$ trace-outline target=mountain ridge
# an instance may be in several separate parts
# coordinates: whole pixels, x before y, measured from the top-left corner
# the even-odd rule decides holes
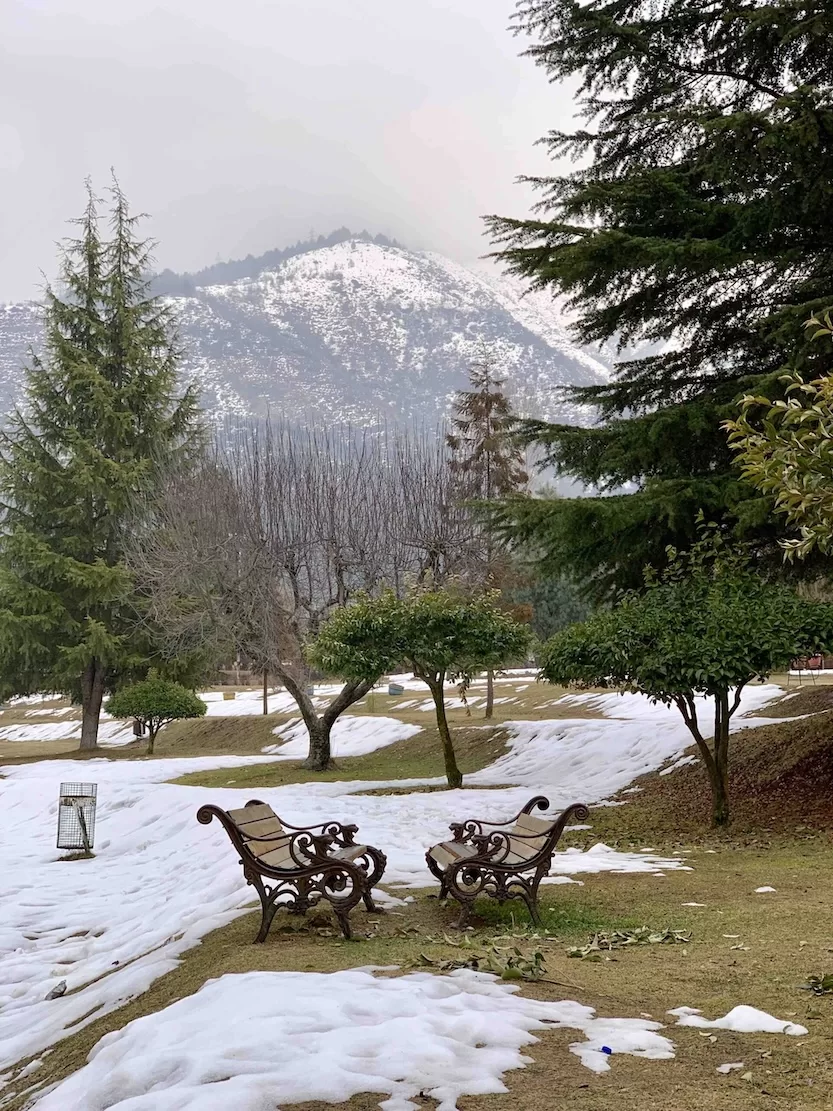
[[[393,242],[340,229],[327,238],[334,242],[297,251],[271,267],[259,268],[270,253],[244,262],[258,273],[228,282],[208,283],[167,299],[177,318],[183,355],[181,377],[198,383],[206,409],[216,418],[258,416],[272,411],[294,422],[313,420],[364,423],[393,419],[432,425],[448,413],[456,391],[466,386],[468,365],[486,349],[495,360],[519,413],[572,423],[585,423],[589,414],[557,393],[560,386],[595,383],[607,379],[608,366],[573,342],[561,310],[546,293],[529,291],[484,262],[469,267],[436,253],[410,251]],[[34,301],[0,307],[0,395],[7,403],[20,395],[25,351],[40,344],[40,308]]]
[[[311,236],[285,248],[273,248],[256,257],[251,254],[242,259],[218,261],[193,272],[176,272],[168,268],[153,275],[151,279],[153,292],[163,296],[187,296],[196,289],[207,285],[226,284],[245,278],[253,278],[291,258],[353,239],[385,246],[402,247],[397,241],[381,234],[373,236],[366,229],[356,234],[344,226],[326,235]]]

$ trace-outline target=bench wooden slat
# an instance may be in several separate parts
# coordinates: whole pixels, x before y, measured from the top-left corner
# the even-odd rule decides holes
[[[447,866],[457,861],[474,856],[477,850],[473,845],[455,842],[446,842],[434,846],[428,851],[433,859],[443,866]]]
[[[285,832],[277,816],[257,820],[243,825],[237,825],[241,833],[245,838],[258,837],[268,837],[281,834]]]
[[[291,837],[287,835],[282,838],[276,838],[272,840],[260,841],[251,841],[245,843],[245,849],[255,857],[260,859],[276,851],[283,851],[289,858],[289,851],[287,847]]]
[[[523,813],[518,816],[514,829],[520,831],[527,833],[534,832],[540,832],[544,834],[548,834],[555,823],[555,819],[544,819]]]
[[[264,804],[254,806],[250,806],[228,811],[228,815],[238,826],[242,827],[252,822],[268,818],[277,818],[271,806]]]
[[[369,846],[363,845],[352,845],[343,847],[334,851],[329,854],[332,859],[349,861],[353,861],[367,852]]]
[[[260,864],[264,864],[272,868],[281,869],[294,870],[299,867],[298,863],[294,860],[289,849],[288,842],[276,847],[257,854]]]
[[[554,821],[535,817],[528,814],[522,813],[518,817],[514,825],[509,831],[511,849],[504,862],[508,864],[516,864],[527,860],[536,855],[545,845],[554,825]],[[531,833],[537,833],[541,836],[531,837]],[[512,834],[522,834],[519,838],[513,837]]]
[[[540,851],[544,844],[544,839],[535,839],[531,841],[523,841],[509,836],[510,849],[506,856],[502,862],[509,864],[517,864],[535,857]]]

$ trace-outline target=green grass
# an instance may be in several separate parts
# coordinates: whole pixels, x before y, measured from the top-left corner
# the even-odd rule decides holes
[[[640,780],[641,793],[622,796],[625,806],[591,808],[591,830],[568,833],[561,847],[586,847],[600,840],[621,849],[691,850],[692,872],[669,871],[664,875],[585,874],[578,885],[547,885],[541,888],[542,931],[534,929],[522,904],[478,900],[469,937],[472,950],[496,944],[543,950],[547,982],[521,985],[524,994],[550,999],[573,998],[608,1016],[665,1018],[668,1008],[685,1005],[701,1008],[710,1019],[743,1002],[808,1026],[806,1038],[740,1035],[715,1030],[713,1042],[696,1030],[672,1027],[666,1031],[678,1048],[675,1062],[655,1062],[617,1057],[609,1074],[593,1076],[568,1051],[576,1032],[547,1029],[527,1051],[534,1061],[528,1069],[506,1074],[507,1094],[462,1098],[459,1111],[617,1111],[630,1106],[649,1111],[830,1111],[833,1085],[833,997],[814,998],[800,988],[809,974],[833,971],[829,924],[833,890],[829,824],[810,826],[830,811],[829,779],[833,712],[802,721],[782,722],[736,735],[732,742],[732,789],[736,820],[730,830],[714,834],[708,828],[708,788],[699,765]],[[6,1111],[25,1111],[28,1085],[48,1086],[82,1066],[98,1038],[197,990],[210,978],[258,969],[326,972],[368,964],[398,965],[403,973],[422,967],[421,953],[432,961],[459,960],[461,935],[453,930],[459,908],[419,889],[412,902],[378,918],[354,911],[355,941],[343,942],[326,911],[297,921],[280,914],[265,945],[252,945],[260,914],[247,914],[207,936],[184,956],[180,966],[126,1006],[55,1044],[29,1076],[11,1084]],[[385,781],[442,776],[439,740],[429,714],[397,710],[379,697],[376,712],[418,722],[426,728],[416,736],[363,757],[345,759],[330,773],[312,775],[294,762],[192,774],[177,782],[256,789],[291,782],[350,780]],[[260,751],[280,718],[211,719],[172,729],[161,755]],[[634,946],[594,963],[567,958],[567,949],[598,932],[642,926],[691,930],[691,944]],[[468,720],[459,710],[453,720],[460,763],[466,773],[491,763],[504,750],[505,730],[486,730],[476,709]],[[504,711],[507,717],[550,717],[539,684],[520,694],[535,696]],[[743,1060],[753,1080],[717,1076],[718,1063]],[[339,1106],[345,1111],[377,1111],[380,1096],[368,1093]],[[799,705],[806,710],[826,704],[823,696],[807,694]],[[331,1111],[332,1104],[297,1104],[292,1111]],[[771,895],[754,894],[764,884],[777,888]]]
[[[301,762],[287,761],[274,764],[244,765],[224,769],[191,772],[173,781],[184,786],[267,788],[293,783],[358,781],[379,782],[408,779],[424,779],[444,776],[444,770],[440,740],[435,726],[426,726],[420,733],[366,755],[339,759],[336,767],[322,773],[302,768]],[[454,732],[455,749],[459,766],[464,775],[486,767],[506,750],[506,730],[499,726],[492,729],[485,728],[457,727]]]
[[[608,908],[581,895],[562,896],[566,885],[546,885],[542,888],[540,913],[542,921],[541,930],[554,935],[570,938],[619,929],[633,929],[643,924],[630,915],[614,913]],[[492,900],[481,899],[476,902],[476,914],[484,929],[503,929],[509,932],[529,930],[534,933],[538,928],[532,922],[526,907],[517,900],[500,905]]]

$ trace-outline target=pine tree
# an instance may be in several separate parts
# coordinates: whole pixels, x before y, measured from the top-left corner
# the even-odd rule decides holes
[[[109,239],[102,236],[97,199],[88,185],[88,205],[77,223],[80,234],[62,247],[59,288],[46,290],[44,354],[32,357],[27,376],[25,404],[13,413],[0,438],[0,495],[3,517],[0,539],[0,690],[7,695],[45,690],[65,693],[82,706],[81,749],[95,748],[103,695],[125,677],[141,673],[148,649],[131,602],[131,579],[123,557],[129,529],[138,527],[161,470],[187,457],[202,440],[195,391],[176,392],[177,349],[167,308],[147,293],[151,245],[137,237],[136,222],[117,183],[113,183]]]
[[[603,425],[590,428],[537,424],[526,430],[556,468],[609,496],[517,503],[503,518],[513,536],[540,544],[552,572],[569,571],[593,581],[600,596],[639,585],[644,564],[663,565],[667,544],[683,548],[694,538],[697,509],[771,546],[776,524],[766,522],[768,503],[740,481],[720,425],[738,394],[766,385],[786,362],[810,378],[817,358],[803,335],[802,324],[833,293],[833,105],[833,5],[809,0],[774,0],[768,5],[657,0],[518,0],[517,27],[535,40],[527,52],[552,80],[578,80],[582,125],[570,134],[554,131],[544,140],[554,158],[571,158],[579,168],[559,176],[533,179],[542,196],[534,219],[490,219],[502,261],[537,287],[565,294],[578,312],[576,336],[584,344],[610,341],[649,353],[620,362],[610,383],[572,390],[573,399],[596,406]]]
[[[451,422],[452,431],[445,438],[451,453],[449,465],[457,480],[461,499],[485,503],[519,494],[528,484],[528,475],[524,467],[523,450],[512,437],[516,420],[510,401],[504,391],[505,379],[499,376],[496,360],[492,353],[483,347],[469,367],[469,390],[457,392]],[[484,519],[480,524],[481,534],[482,584],[486,590],[505,587],[511,565],[504,545],[495,537],[490,520]],[[485,718],[492,718],[494,699],[494,671],[488,670]]]
[[[472,362],[469,369],[470,390],[457,392],[450,424],[453,431],[447,435],[447,443],[452,453],[450,465],[467,497],[487,502],[513,494],[524,488],[528,481],[523,452],[511,436],[516,420],[510,401],[504,390],[505,378],[499,376],[495,357],[484,348]]]

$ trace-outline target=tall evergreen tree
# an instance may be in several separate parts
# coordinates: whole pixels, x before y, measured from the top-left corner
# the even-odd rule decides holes
[[[455,473],[466,496],[477,500],[490,501],[516,493],[525,487],[528,481],[523,452],[511,436],[516,420],[510,401],[504,390],[505,380],[498,372],[496,360],[492,353],[483,349],[469,366],[469,390],[456,392],[447,443],[451,451],[450,469]]]
[[[150,242],[140,239],[124,194],[114,181],[108,238],[102,235],[97,199],[90,188],[78,236],[62,248],[58,288],[46,290],[44,354],[33,357],[27,373],[26,404],[14,412],[0,438],[0,494],[3,516],[0,538],[0,691],[6,695],[44,690],[64,692],[82,705],[81,749],[95,748],[103,695],[125,676],[141,672],[148,651],[131,604],[131,579],[122,557],[127,530],[136,526],[162,469],[179,462],[202,441],[195,391],[176,392],[177,350],[168,309],[148,293],[146,276],[150,271]]]
[[[574,399],[598,407],[599,427],[528,424],[527,436],[543,446],[548,463],[610,497],[521,502],[508,508],[503,521],[514,535],[534,541],[547,553],[550,570],[579,573],[603,595],[638,585],[644,564],[663,565],[667,544],[684,547],[694,538],[696,509],[769,543],[768,504],[741,482],[720,426],[737,395],[770,379],[787,361],[811,377],[817,357],[802,334],[803,321],[830,300],[833,278],[833,4],[814,0],[774,0],[767,4],[681,0],[517,0],[517,28],[535,39],[527,53],[554,80],[578,81],[582,125],[570,133],[554,131],[544,140],[554,158],[571,158],[579,168],[559,176],[532,179],[542,196],[534,219],[490,218],[500,259],[535,286],[566,295],[577,312],[576,337],[585,344],[609,341],[648,353],[620,362],[610,383],[571,391]]]
[[[523,450],[512,437],[517,419],[504,389],[505,379],[499,375],[495,356],[484,346],[469,367],[469,390],[457,392],[450,422],[452,431],[447,435],[446,441],[451,453],[449,465],[457,480],[460,498],[486,504],[518,494],[526,488],[529,477],[525,469]],[[503,589],[511,573],[511,562],[505,547],[495,536],[491,520],[487,516],[479,523],[482,584],[486,590]],[[488,670],[485,718],[492,718],[494,699],[494,671]]]

